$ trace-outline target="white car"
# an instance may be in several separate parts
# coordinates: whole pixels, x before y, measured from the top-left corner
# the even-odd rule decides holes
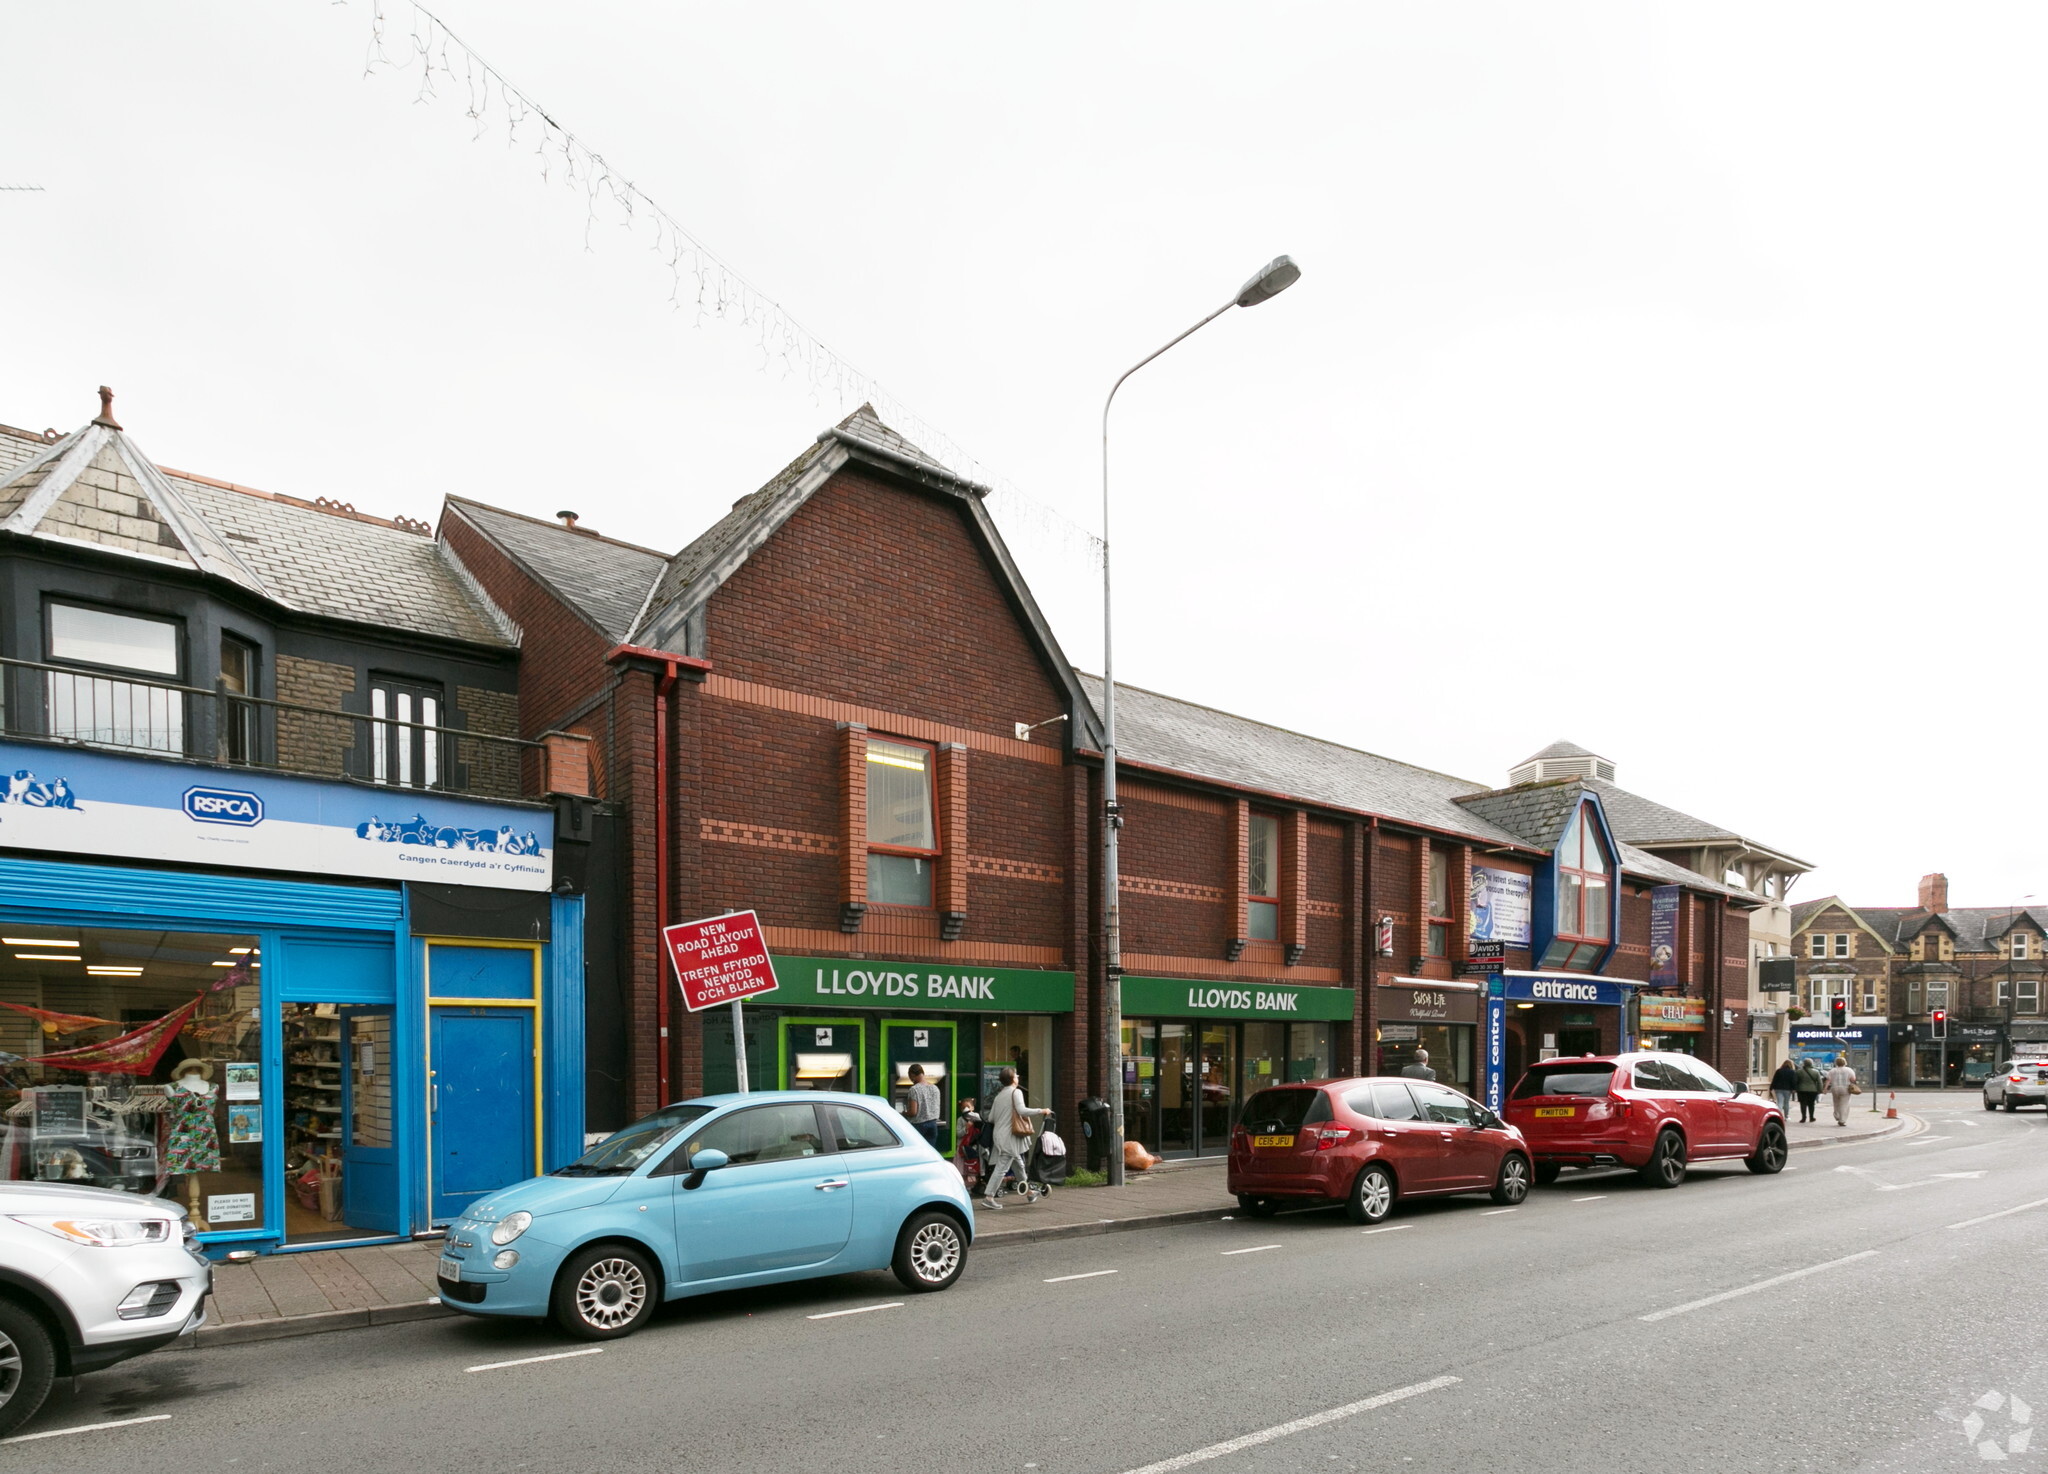
[[[39,1409],[55,1377],[96,1370],[162,1346],[203,1323],[212,1267],[196,1247],[185,1208],[163,1198],[55,1182],[0,1181],[0,1436],[12,1431]]]
[[[1993,1111],[2002,1107],[2007,1111],[2014,1111],[2021,1106],[2048,1105],[2048,1059],[2016,1059],[2005,1062],[1984,1081],[1982,1089],[1984,1110]]]

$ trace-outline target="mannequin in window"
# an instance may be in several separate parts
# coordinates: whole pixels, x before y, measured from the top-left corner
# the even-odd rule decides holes
[[[188,1210],[195,1228],[204,1232],[208,1226],[201,1213],[201,1201],[197,1174],[220,1171],[221,1162],[216,1117],[217,1095],[211,1081],[215,1070],[210,1060],[186,1059],[172,1070],[169,1092],[170,1133],[164,1161],[166,1175],[184,1175]]]

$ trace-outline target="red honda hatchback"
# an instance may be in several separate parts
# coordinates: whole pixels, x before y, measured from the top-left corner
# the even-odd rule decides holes
[[[1519,1132],[1474,1100],[1443,1085],[1397,1077],[1304,1082],[1260,1090],[1249,1099],[1232,1134],[1227,1163],[1228,1187],[1246,1213],[1263,1216],[1289,1204],[1344,1203],[1354,1223],[1376,1223],[1388,1216],[1397,1198],[1485,1191],[1499,1204],[1517,1205],[1526,1197],[1531,1181],[1531,1160]]]
[[[1652,1186],[1673,1187],[1682,1181],[1689,1163],[1714,1159],[1741,1159],[1756,1174],[1775,1174],[1784,1168],[1789,1149],[1782,1115],[1773,1104],[1732,1083],[1698,1059],[1668,1052],[1547,1060],[1528,1070],[1506,1101],[1505,1117],[1521,1131],[1534,1155],[1536,1181],[1553,1182],[1563,1166],[1621,1166],[1635,1169]]]

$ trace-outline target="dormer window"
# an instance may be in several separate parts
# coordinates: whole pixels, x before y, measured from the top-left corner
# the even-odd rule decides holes
[[[2014,932],[2011,937],[2011,957],[2016,960],[2028,960],[2030,956],[2030,937],[2027,933]]]
[[[1557,850],[1557,877],[1553,941],[1546,951],[1542,966],[1591,971],[1610,947],[1613,898],[1613,859],[1606,847],[1597,822],[1588,816],[1588,805],[1581,804],[1573,817]]]

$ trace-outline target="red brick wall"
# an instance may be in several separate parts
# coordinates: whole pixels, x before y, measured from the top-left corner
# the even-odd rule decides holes
[[[441,536],[465,567],[522,632],[522,657],[519,664],[521,736],[531,738],[554,727],[604,684],[611,674],[602,659],[614,643],[578,616],[540,584],[536,582],[452,510],[442,518]]]

